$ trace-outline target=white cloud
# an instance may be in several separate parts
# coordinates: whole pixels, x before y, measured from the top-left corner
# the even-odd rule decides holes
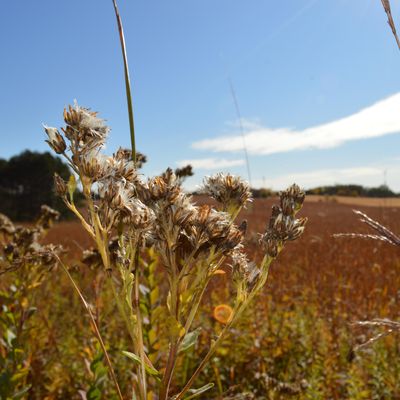
[[[347,117],[302,130],[297,130],[289,128],[281,128],[273,129],[266,127],[249,126],[245,124],[247,131],[245,138],[248,153],[262,155],[309,149],[323,149],[337,147],[348,141],[377,137],[400,132],[400,93],[397,93]],[[196,149],[207,150],[215,152],[236,152],[243,151],[243,139],[241,135],[233,134],[233,135],[207,139],[193,143],[192,147]]]
[[[204,159],[193,159],[183,160],[176,163],[180,168],[189,164],[195,169],[201,169],[208,170],[226,168],[244,165],[244,159],[229,160],[225,159],[206,158]]]
[[[337,184],[358,184],[370,187],[382,185],[383,181],[385,168],[377,166],[361,166],[359,167],[336,169],[330,169],[286,174],[269,179],[261,180],[257,180],[253,183],[255,187],[270,187],[277,190],[285,188],[294,183],[296,183],[300,186],[307,189],[319,186],[323,186]],[[390,169],[390,176],[396,176],[400,169],[399,167],[394,167]],[[389,181],[389,186],[399,186],[394,182]]]

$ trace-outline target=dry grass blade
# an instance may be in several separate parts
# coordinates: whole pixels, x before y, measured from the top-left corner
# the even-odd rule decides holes
[[[393,321],[388,319],[383,319],[377,318],[370,321],[357,321],[354,325],[364,326],[373,327],[385,327],[390,328],[394,330],[400,330],[400,322]]]
[[[393,244],[392,242],[385,237],[380,235],[365,234],[347,233],[338,233],[340,234],[335,234],[332,236],[337,237],[341,237],[356,238],[367,239],[378,240],[383,241],[387,243]]]
[[[396,31],[396,29],[392,15],[391,10],[391,8],[389,0],[381,0],[384,10],[387,15],[388,19],[388,23],[396,40],[396,42],[400,50],[400,41]]]
[[[387,228],[360,211],[357,210],[353,210],[356,215],[360,216],[360,221],[367,224],[368,225],[376,231],[381,236],[385,238],[394,245],[400,246],[400,238]]]
[[[69,272],[67,268],[60,258],[55,254],[59,264],[62,268],[66,274],[79,297],[82,303],[89,315],[92,326],[95,332],[97,338],[102,349],[104,353],[110,374],[115,386],[119,399],[123,400],[122,392],[120,388],[109,356],[103,340],[97,325],[96,321],[89,304],[87,302],[77,284]]]
[[[377,334],[366,341],[354,347],[353,351],[357,351],[367,347],[373,344],[379,340],[385,337],[390,335],[395,332],[400,332],[400,323],[398,322],[387,319],[381,319],[377,318],[370,321],[358,321],[353,324],[354,325],[370,328],[384,328],[388,329],[383,332]]]
[[[368,234],[346,233],[341,233],[333,235],[335,237],[339,237],[362,238],[367,239],[380,240],[391,244],[396,246],[400,246],[400,238],[390,230],[371,218],[367,215],[358,210],[354,210],[352,211],[360,217],[360,221],[366,224],[376,231],[379,234]]]

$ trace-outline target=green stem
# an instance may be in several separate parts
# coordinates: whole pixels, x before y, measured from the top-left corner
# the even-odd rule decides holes
[[[126,90],[127,103],[129,119],[130,131],[131,142],[132,150],[132,160],[136,166],[136,154],[135,135],[134,122],[133,105],[131,91],[131,87],[129,73],[128,61],[122,22],[117,5],[116,0],[113,0],[114,9],[117,21],[122,52],[124,65],[125,84]]]
[[[137,319],[137,337],[139,354],[141,361],[141,382],[140,386],[142,399],[146,400],[147,386],[146,380],[145,357],[143,338],[142,321],[140,309],[140,303],[139,280],[139,249],[136,247],[134,256],[135,260],[135,304]]]
[[[174,254],[172,247],[171,240],[167,238],[168,248],[168,253],[169,265],[171,272],[170,286],[171,300],[171,314],[179,323],[179,292],[178,271]],[[173,337],[170,345],[167,363],[165,371],[160,388],[159,395],[159,400],[167,400],[169,390],[177,357],[179,345],[179,337],[177,338]]]
[[[180,400],[189,389],[190,389],[198,375],[200,374],[208,362],[215,352],[219,345],[225,337],[229,332],[229,330],[236,322],[241,316],[244,311],[254,298],[259,292],[264,285],[268,277],[269,267],[273,259],[269,257],[265,256],[263,260],[261,265],[264,270],[264,273],[259,283],[242,303],[236,306],[233,312],[233,317],[225,326],[218,337],[215,341],[211,346],[208,352],[195,371],[189,380],[181,391],[175,398],[175,400]]]

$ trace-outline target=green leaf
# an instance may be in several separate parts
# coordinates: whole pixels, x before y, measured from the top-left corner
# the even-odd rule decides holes
[[[70,198],[70,201],[73,202],[73,195],[76,190],[77,186],[77,183],[74,175],[72,174],[71,174],[68,181],[67,186]]]
[[[97,387],[92,386],[88,391],[86,394],[86,396],[87,400],[101,400],[101,392],[99,388]]]
[[[37,308],[35,307],[30,307],[26,312],[26,317],[27,319],[32,317],[37,311]]]
[[[179,348],[179,353],[184,352],[193,346],[194,346],[197,341],[201,331],[200,327],[193,331],[188,333],[184,336],[183,340]]]
[[[136,354],[126,351],[122,351],[123,354],[130,359],[139,365],[143,364],[142,363],[141,359]],[[148,374],[158,378],[161,376],[159,372],[154,368],[150,366],[145,363],[145,369]]]
[[[9,329],[8,328],[5,334],[6,341],[7,343],[10,348],[13,346],[13,342],[16,337],[15,333]]]
[[[159,287],[157,286],[151,291],[150,296],[150,300],[151,304],[155,304],[158,301],[159,297]]]
[[[188,391],[192,394],[187,397],[185,397],[185,400],[189,400],[199,396],[200,395],[215,386],[214,385],[213,383],[209,383],[204,386],[200,388],[196,389],[192,389]]]

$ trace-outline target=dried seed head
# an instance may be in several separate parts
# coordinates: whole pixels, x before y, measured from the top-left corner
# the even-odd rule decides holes
[[[57,129],[58,128],[49,127],[45,125],[43,125],[45,131],[48,136],[48,140],[46,140],[46,141],[53,150],[58,154],[62,154],[65,152],[66,148],[66,144],[63,137],[62,136]]]
[[[233,274],[236,279],[240,281],[245,281],[247,289],[250,291],[254,286],[261,272],[257,266],[254,262],[249,262],[247,257],[243,250],[242,245],[238,245],[231,254]]]
[[[139,178],[134,164],[132,160],[125,160],[117,159],[114,155],[114,157],[108,159],[109,164],[108,169],[108,175],[112,177],[117,180],[124,180],[128,182],[137,183],[141,183]]]
[[[277,257],[279,250],[282,245],[282,242],[275,236],[270,232],[266,232],[265,234],[261,236],[260,242],[261,246],[262,244],[267,255],[273,258]]]
[[[175,175],[176,175],[178,179],[182,180],[186,178],[194,175],[193,168],[191,165],[186,165],[186,166],[179,168],[175,169]]]
[[[298,212],[301,208],[303,204],[305,197],[305,192],[300,189],[298,185],[294,184],[286,190],[280,193],[280,203],[282,211],[284,215],[293,215]]]
[[[286,241],[293,241],[300,237],[304,230],[307,220],[306,218],[296,219],[295,216],[302,206],[305,196],[304,194],[297,185],[292,185],[289,189],[280,193],[280,207],[275,204],[272,208],[272,213],[268,225],[266,233],[260,237],[260,243],[264,248],[268,256],[275,258]]]
[[[174,199],[174,203],[170,206],[169,210],[170,210],[172,224],[185,228],[194,218],[196,213],[196,209],[192,203],[190,197],[183,193],[179,193],[179,195]]]
[[[103,178],[108,175],[109,171],[109,157],[99,153],[96,149],[85,153],[84,153],[78,157],[73,157],[75,164],[79,166],[81,173],[88,178],[93,182],[95,182]]]
[[[211,210],[208,216],[204,227],[208,243],[215,246],[217,252],[221,252],[226,255],[230,253],[243,239],[243,231],[233,224],[228,213]]]
[[[76,102],[73,107],[69,106],[68,110],[64,109],[64,119],[67,125],[64,131],[68,139],[74,142],[79,148],[80,152],[92,151],[94,149],[98,149],[104,145],[107,136],[109,132],[109,129],[103,119],[98,118],[96,112],[90,111],[88,108],[80,107]]]
[[[175,202],[177,197],[182,193],[182,188],[181,190],[180,184],[172,170],[169,167],[161,176],[157,176],[152,178],[148,180],[147,187],[147,193],[144,194],[145,198],[144,200],[147,201],[156,202],[160,200],[164,200],[171,204]]]
[[[116,153],[115,152],[114,157],[118,160],[130,161],[134,161],[132,157],[132,151],[129,149],[127,149],[120,147]],[[136,159],[134,164],[135,164],[136,169],[140,169],[143,165],[143,164],[147,162],[147,157],[143,154],[139,152],[136,152]]]
[[[144,165],[147,161],[147,156],[139,152],[136,152],[136,156],[135,165],[137,169],[139,169],[143,167],[143,163]]]
[[[126,221],[131,224],[135,229],[140,231],[147,230],[152,227],[155,220],[155,216],[153,211],[139,200],[135,198],[130,201],[129,207],[130,213],[126,215]]]
[[[56,193],[61,197],[64,197],[66,194],[68,190],[67,185],[63,179],[56,173],[54,175],[54,185]]]
[[[58,220],[60,216],[59,212],[46,205],[42,205],[41,208],[41,212],[39,218],[37,222],[37,226],[41,228],[46,229],[50,228],[53,222]]]
[[[154,221],[155,217],[153,211],[150,209],[137,198],[134,195],[134,186],[128,183],[124,184],[120,181],[116,181],[109,179],[107,184],[102,186],[98,192],[103,200],[102,207],[103,212],[105,212],[109,209],[113,211],[112,213],[116,218],[116,222],[122,221],[123,222],[131,225],[136,229],[143,230],[149,228]]]
[[[218,174],[205,178],[203,191],[226,207],[236,206],[237,207],[243,206],[248,202],[252,201],[250,188],[248,183],[243,180],[239,177],[228,174],[218,173]]]
[[[0,232],[5,233],[3,234],[11,235],[15,233],[15,227],[10,219],[5,215],[0,213]]]

